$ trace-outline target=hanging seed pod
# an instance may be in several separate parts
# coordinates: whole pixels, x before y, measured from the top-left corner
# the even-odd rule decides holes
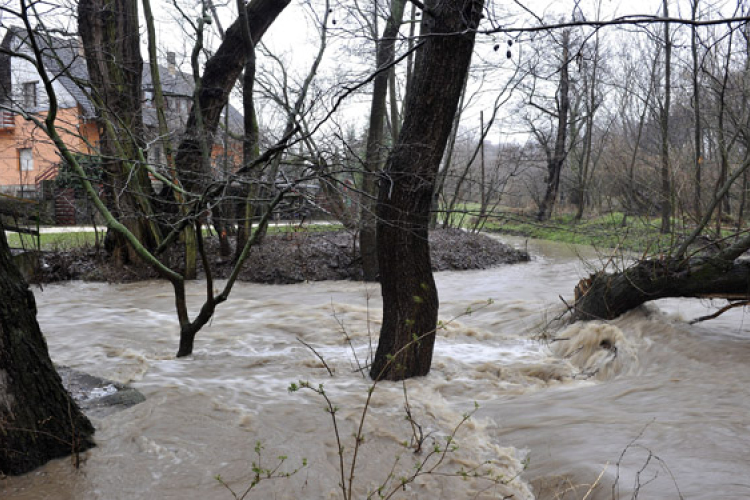
[[[512,55],[510,50],[509,49],[506,53],[506,55],[507,59],[511,59]]]
[[[498,51],[500,46],[499,44],[495,44],[493,48],[493,49],[496,53]]]
[[[512,40],[508,40],[507,43],[508,47],[512,47],[513,43],[513,41]]]

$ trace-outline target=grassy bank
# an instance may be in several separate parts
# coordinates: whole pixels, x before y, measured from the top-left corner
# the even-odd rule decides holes
[[[546,222],[538,222],[535,217],[512,215],[490,218],[483,228],[487,231],[569,243],[590,245],[600,248],[616,248],[643,253],[655,253],[664,252],[673,247],[687,230],[682,231],[679,225],[673,234],[663,234],[659,232],[660,218],[626,217],[619,211],[579,221],[575,221],[573,215],[559,215]]]
[[[54,233],[41,233],[37,242],[37,236],[27,234],[11,233],[6,234],[10,248],[35,249],[39,247],[45,251],[62,251],[95,246],[97,239],[97,234],[92,231],[78,231],[74,232]],[[337,231],[342,229],[341,224],[307,224],[303,226],[296,224],[281,223],[269,227],[268,234],[281,234],[301,232],[320,232]],[[98,236],[101,244],[107,230],[100,230]]]
[[[38,249],[38,244],[41,249],[46,251],[61,250],[67,250],[92,246],[96,243],[96,233],[91,231],[84,231],[82,232],[54,233],[44,233],[40,235],[37,242],[37,236],[26,234],[12,233],[6,234],[10,248]],[[104,232],[99,231],[99,235],[100,241],[104,236]]]

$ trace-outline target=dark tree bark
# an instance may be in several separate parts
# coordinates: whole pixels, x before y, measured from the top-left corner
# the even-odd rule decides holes
[[[640,260],[626,270],[615,273],[596,273],[578,283],[575,290],[574,319],[612,319],[649,301],[671,297],[713,298],[732,300],[747,300],[750,296],[750,261],[737,258],[750,249],[750,236],[746,236],[715,255],[707,256],[679,257],[685,252],[682,247],[673,257]]]
[[[739,258],[750,250],[750,235],[746,234],[724,249],[713,255],[696,255],[687,257],[690,246],[694,244],[701,233],[708,225],[715,210],[736,180],[750,168],[749,160],[733,173],[708,206],[699,224],[674,252],[660,259],[642,259],[624,271],[611,274],[600,272],[580,281],[575,289],[575,302],[572,311],[573,320],[612,319],[648,301],[670,297],[716,298],[732,300],[747,300],[750,296],[750,262]]]
[[[384,135],[388,82],[391,71],[386,69],[393,64],[395,57],[395,43],[402,20],[405,0],[392,0],[391,5],[391,12],[381,37],[377,42],[376,59],[376,71],[380,71],[373,81],[373,89],[369,125],[367,138],[365,171],[363,177],[359,243],[362,260],[363,276],[366,281],[376,281],[379,275],[377,258],[376,235],[376,216],[377,176],[381,169],[385,155]]]
[[[437,170],[449,135],[474,46],[475,30],[482,14],[483,0],[428,0],[426,4],[421,28],[424,42],[417,54],[414,71],[404,106],[404,123],[397,142],[387,161],[380,183],[377,211],[377,244],[383,300],[383,320],[378,348],[369,373],[373,379],[397,380],[427,374],[430,369],[437,325],[438,297],[431,269],[428,239],[429,213]]]
[[[243,102],[244,130],[242,150],[243,158],[243,165],[250,165],[260,155],[259,146],[259,130],[254,103],[254,92],[256,65],[255,47],[253,43],[252,35],[246,11],[242,9],[243,0],[238,0],[238,18],[241,28],[242,39],[246,56],[243,77]],[[239,221],[237,230],[235,260],[239,259],[242,249],[250,236],[252,228],[252,218],[254,214],[254,200],[257,196],[257,183],[242,186],[245,202],[242,207],[242,214]],[[249,179],[258,180],[258,172],[253,172]]]
[[[576,300],[573,315],[574,319],[586,320],[597,319],[612,319],[651,300],[674,297],[745,299],[748,297],[750,278],[750,261],[728,261],[720,258],[695,257],[684,260],[644,260],[622,272],[613,274],[599,273],[581,281],[576,288]]]
[[[90,422],[81,412],[65,389],[49,357],[47,346],[36,319],[36,308],[34,296],[13,262],[2,225],[0,225],[0,322],[0,474],[16,475],[28,472],[52,459],[83,451],[94,445],[92,438],[94,430]]]
[[[665,80],[664,101],[660,109],[661,148],[661,225],[660,229],[661,233],[669,233],[671,230],[671,222],[672,210],[670,171],[669,138],[669,117],[671,106],[671,80],[672,44],[670,32],[670,23],[664,23],[665,63]],[[668,4],[668,0],[664,0],[663,5],[664,17],[669,18]]]
[[[548,170],[546,191],[537,216],[538,220],[543,221],[550,219],[558,195],[561,173],[567,153],[566,147],[567,141],[568,121],[570,105],[569,92],[569,59],[570,31],[566,29],[563,33],[562,46],[562,62],[560,70],[560,81],[557,98],[558,102],[558,125],[554,150],[548,161]]]
[[[141,57],[137,0],[81,0],[78,5],[78,25],[86,56],[92,99],[96,108],[99,127],[100,149],[107,181],[107,195],[113,212],[148,250],[155,249],[161,238],[160,232],[152,217],[153,213],[149,199],[153,193],[147,170],[140,166],[139,151],[143,146],[143,129],[141,99],[143,61]],[[137,261],[135,252],[125,239],[111,230],[108,234],[108,246],[119,263]]]
[[[714,188],[714,193],[718,193],[729,177],[730,156],[733,145],[734,139],[727,129],[728,108],[727,97],[732,66],[729,62],[731,57],[734,35],[734,30],[728,35],[728,46],[721,81],[717,77],[714,81],[717,105],[718,105],[717,118],[716,136],[720,159],[719,175]],[[721,196],[716,216],[716,236],[721,237],[724,214],[730,215],[730,203],[729,190]]]
[[[577,178],[578,190],[577,208],[574,220],[578,222],[582,217],[589,198],[589,185],[598,161],[592,161],[593,152],[592,152],[595,123],[594,117],[602,101],[598,98],[600,51],[600,40],[598,32],[594,37],[593,52],[593,59],[591,63],[591,74],[581,74],[584,93],[584,106],[586,115],[584,119],[585,125],[585,131],[583,141],[583,156],[580,161]]]
[[[186,127],[186,132],[179,146],[176,161],[183,182],[189,190],[195,190],[204,183],[208,177],[208,172],[203,171],[201,133],[206,134],[207,144],[212,144],[220,119],[222,109],[226,106],[230,92],[243,69],[247,55],[242,33],[242,20],[238,19],[227,30],[224,39],[216,52],[206,63],[202,79],[202,86],[198,103],[201,109],[202,127],[198,126],[195,109],[191,110]],[[291,0],[252,0],[246,7],[247,22],[252,35],[253,47],[257,45],[268,28]]]
[[[701,98],[700,93],[701,87],[700,83],[697,30],[697,26],[691,26],[692,78],[694,121],[695,167],[694,202],[693,206],[696,218],[700,219],[702,212],[701,200],[702,190],[701,170],[703,162],[703,150],[702,152],[703,132],[701,114]],[[691,5],[691,18],[694,22],[697,18],[699,0],[692,0]]]

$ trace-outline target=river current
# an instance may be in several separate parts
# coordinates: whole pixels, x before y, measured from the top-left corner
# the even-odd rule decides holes
[[[711,321],[689,326],[688,321],[712,310],[708,301],[663,299],[613,321],[558,328],[554,320],[565,309],[560,296],[569,300],[575,283],[606,257],[549,243],[529,243],[533,261],[488,270],[437,273],[443,327],[438,336],[432,370],[429,376],[400,383],[380,383],[375,389],[365,418],[351,498],[364,498],[380,486],[394,498],[705,499],[748,499],[750,495],[750,321],[739,308]],[[40,320],[54,362],[133,386],[145,394],[145,403],[95,421],[97,447],[84,455],[83,465],[76,470],[69,459],[57,460],[26,476],[0,480],[0,499],[232,499],[232,493],[215,478],[242,493],[253,479],[252,462],[271,469],[286,455],[280,472],[298,471],[289,477],[264,480],[246,498],[250,499],[342,498],[340,460],[330,413],[323,397],[308,390],[289,392],[290,384],[308,381],[315,389],[321,384],[335,408],[348,482],[356,432],[371,383],[358,372],[377,340],[381,308],[378,288],[356,282],[326,282],[278,286],[239,283],[228,302],[220,306],[212,323],[198,334],[194,356],[175,360],[178,337],[171,288],[160,281],[120,285],[75,282],[36,289]],[[451,435],[450,451],[434,471],[401,488],[397,484],[422,462],[425,471],[434,465]],[[425,436],[423,450],[415,455],[404,392],[408,395],[408,411]],[[193,312],[200,304],[205,282],[190,287]],[[309,344],[325,361],[333,376],[312,350],[299,341]],[[455,429],[469,412],[472,417]]]

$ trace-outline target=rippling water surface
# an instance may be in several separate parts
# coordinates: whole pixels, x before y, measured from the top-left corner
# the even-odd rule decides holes
[[[480,408],[456,433],[457,448],[432,475],[399,490],[393,498],[637,498],[750,499],[750,340],[743,310],[733,311],[716,320],[690,327],[686,321],[706,313],[708,304],[700,301],[665,300],[606,324],[576,325],[556,332],[546,326],[563,309],[559,296],[569,297],[575,284],[599,258],[591,252],[558,245],[530,244],[533,262],[477,272],[445,272],[437,275],[444,329],[439,333],[431,375],[405,382],[411,412],[430,442],[443,443],[467,412]],[[247,498],[341,498],[339,459],[330,415],[324,411],[325,400],[309,391],[289,393],[289,383],[304,380],[323,387],[336,406],[345,459],[349,463],[369,384],[357,371],[377,339],[381,308],[378,288],[360,283],[334,282],[278,286],[239,284],[210,325],[198,335],[194,357],[174,359],[178,338],[171,288],[160,282],[120,285],[77,283],[49,286],[37,292],[40,320],[55,362],[135,386],[147,396],[146,403],[95,421],[97,445],[77,472],[65,458],[28,475],[0,481],[0,498],[36,499],[233,498],[214,477],[218,475],[237,491],[251,482],[256,443],[262,442],[262,467],[274,466],[280,454],[289,457],[281,470],[295,470],[305,458],[309,464],[290,478],[264,481]],[[355,472],[355,498],[364,498],[392,473],[396,478],[409,473],[428,451],[416,455],[401,443],[410,441],[411,427],[405,417],[403,384],[383,383],[376,388],[364,427],[364,438]],[[458,479],[451,474],[480,467],[502,478],[504,484]],[[190,290],[194,308],[200,304],[204,284],[196,283]],[[314,347],[334,372],[332,378],[318,358],[299,339]]]

